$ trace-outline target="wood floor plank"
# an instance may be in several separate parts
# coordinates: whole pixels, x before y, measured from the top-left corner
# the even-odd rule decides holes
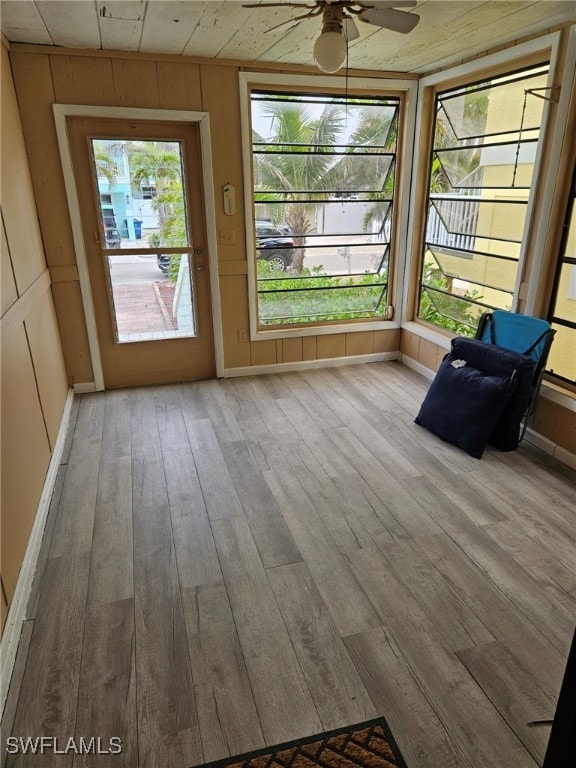
[[[133,565],[132,485],[132,468],[130,456],[113,456],[103,455],[101,460],[95,510],[89,590],[88,605],[120,601],[134,596]]]
[[[53,490],[43,535],[30,595],[26,609],[26,618],[31,619],[36,617],[41,593],[42,593],[44,574],[51,547],[52,538],[57,519],[62,492],[66,474],[67,466],[62,463],[58,469]]]
[[[111,764],[131,768],[138,764],[135,656],[134,599],[126,599],[97,606],[88,611],[83,643],[78,702],[78,713],[75,730],[76,739],[93,735],[101,737],[103,749],[109,749],[112,736],[121,739],[121,754],[99,754],[76,755],[74,759],[74,768],[90,768],[94,766],[108,768]]]
[[[326,430],[327,436],[337,449],[344,453],[362,479],[364,487],[381,501],[376,511],[393,539],[402,539],[408,537],[438,533],[441,529],[433,519],[410,495],[402,484],[377,461],[355,436],[346,429]]]
[[[405,587],[391,574],[382,557],[364,550],[351,553],[350,557],[358,577],[386,624],[386,632],[392,636],[410,666],[424,683],[424,692],[445,725],[449,726],[452,738],[473,768],[500,768],[505,765],[509,768],[535,768],[536,764],[481,692],[462,664],[444,643],[432,624]],[[486,734],[491,734],[491,740],[486,739]]]
[[[301,736],[321,732],[322,725],[306,684],[247,523],[242,517],[226,520],[217,520],[212,523],[227,590],[264,736],[267,744],[281,743]]]
[[[138,749],[141,768],[162,768],[167,765],[182,768],[202,761],[202,750],[196,708],[189,654],[168,505],[134,509],[134,558],[136,658],[138,723]]]
[[[289,473],[265,473],[265,478],[293,535],[295,541],[339,632],[343,636],[380,625],[380,621],[373,607],[355,578],[346,559],[329,537],[326,529],[297,480]]]
[[[131,441],[130,392],[122,390],[110,390],[100,396],[105,398],[102,443],[102,451],[106,457],[119,456],[130,456],[132,448]]]
[[[24,674],[26,667],[34,623],[33,619],[22,622],[22,629],[18,644],[18,648],[2,715],[2,737],[0,741],[0,768],[5,768],[8,757],[5,739],[14,733],[14,723]]]
[[[264,566],[268,568],[300,561],[302,557],[287,525],[279,510],[273,495],[261,474],[252,463],[246,443],[241,441],[222,444],[221,449],[254,539]]]
[[[191,450],[188,448],[164,453],[163,457],[170,512],[180,585],[185,589],[205,584],[222,583],[222,575],[200,483]]]
[[[413,424],[430,382],[395,362],[88,394],[74,399],[66,447],[46,525],[23,640],[21,692],[7,713],[14,735],[78,736],[117,728],[126,734],[124,755],[109,759],[132,768],[182,768],[384,714],[411,768],[534,768],[541,761],[544,730],[527,729],[526,720],[548,717],[558,695],[566,661],[565,642],[576,614],[576,531],[573,512],[574,474],[526,443],[508,454],[489,447],[480,462]],[[9,757],[8,766],[48,765],[87,768],[95,758],[45,755]]]
[[[531,727],[529,723],[538,720],[553,720],[555,708],[555,702],[543,693],[532,677],[522,668],[511,653],[500,642],[493,642],[487,645],[466,650],[458,653],[460,659],[512,730],[517,734],[538,765],[542,764],[546,749],[549,735],[549,728],[541,727]]]
[[[377,712],[345,649],[341,639],[309,572],[303,562],[271,569],[268,573],[269,579],[324,728],[330,730],[352,723],[362,722],[375,717]]]
[[[343,423],[358,439],[371,454],[390,472],[396,477],[400,478],[407,477],[413,477],[421,475],[421,470],[416,463],[411,461],[372,425],[369,420],[360,416],[352,404],[346,398],[333,398],[330,405],[339,416]]]
[[[471,609],[449,585],[412,541],[381,545],[380,549],[394,572],[406,586],[435,627],[451,650],[458,651],[489,643],[494,640],[492,635]]]
[[[58,557],[89,552],[91,548],[101,449],[101,434],[100,437],[74,439],[59,503],[59,511],[54,527],[50,550],[50,557]]]
[[[225,587],[221,585],[208,585],[183,590],[183,604],[194,682],[204,761],[208,762],[261,748],[265,745],[259,718]]]
[[[192,421],[186,421],[186,427],[206,507],[210,520],[225,519],[243,515],[242,507],[229,472],[217,438],[210,419]]]
[[[18,737],[51,736],[60,740],[60,749],[75,732],[76,714],[89,568],[89,552],[48,559],[44,575],[42,595],[34,625],[13,728],[13,735]],[[73,753],[63,756],[50,750],[44,755],[10,755],[7,760],[7,768],[24,768],[36,764],[51,767],[72,766]]]
[[[452,538],[473,562],[490,578],[491,582],[519,608],[524,614],[549,640],[563,655],[568,653],[574,630],[574,616],[549,593],[547,600],[534,600],[534,595],[538,593],[540,586],[534,578],[482,530],[477,527],[465,532],[456,531],[452,534]]]
[[[183,449],[189,448],[188,437],[183,417],[178,387],[171,385],[165,385],[154,388],[154,400],[160,444],[163,453]]]
[[[495,638],[503,644],[535,678],[546,695],[554,697],[558,694],[562,680],[565,660],[552,644],[492,582],[489,577],[478,569],[454,542],[443,536],[421,538],[418,543],[427,556],[453,588],[470,607]]]
[[[541,540],[533,538],[525,530],[520,530],[516,523],[506,521],[485,526],[483,530],[502,548],[506,551],[523,567],[544,585],[550,587],[555,586],[549,582],[554,582],[557,586],[571,596],[573,601],[576,596],[576,567],[572,570],[567,567],[542,544]],[[576,552],[572,552],[574,558],[576,566]]]
[[[442,723],[398,647],[386,634],[384,629],[376,629],[344,638],[344,642],[361,678],[379,713],[385,716],[409,768],[469,768],[470,764],[459,749],[458,744],[451,738],[449,726]]]

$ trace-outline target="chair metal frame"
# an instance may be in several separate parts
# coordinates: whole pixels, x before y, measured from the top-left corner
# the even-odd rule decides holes
[[[530,399],[522,420],[522,425],[519,441],[523,439],[530,419],[534,412],[543,377],[548,356],[553,339],[556,332],[546,320],[503,310],[495,310],[481,315],[475,337],[476,339],[505,348],[532,358],[536,363],[530,387]]]

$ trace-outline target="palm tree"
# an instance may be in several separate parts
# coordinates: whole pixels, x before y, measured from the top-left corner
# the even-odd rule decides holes
[[[315,199],[328,198],[326,190],[334,189],[334,157],[328,153],[337,142],[341,134],[345,116],[340,105],[327,105],[320,116],[316,119],[306,103],[279,100],[262,102],[261,115],[272,120],[272,136],[266,139],[253,130],[254,144],[273,145],[280,150],[279,154],[268,152],[254,154],[254,185],[256,202],[268,199],[273,192],[280,193],[284,204],[270,204],[274,218],[283,218],[293,231],[296,248],[292,262],[292,271],[301,274],[305,253],[305,236],[313,227],[316,204],[309,202],[311,190]],[[281,153],[283,147],[287,154]]]
[[[153,204],[158,214],[160,230],[163,236],[166,221],[171,213],[170,205],[164,196],[170,187],[177,183],[180,187],[182,174],[180,155],[178,149],[173,143],[152,141],[132,143],[129,147],[129,164],[132,183],[139,187],[143,184],[156,186],[156,197]]]

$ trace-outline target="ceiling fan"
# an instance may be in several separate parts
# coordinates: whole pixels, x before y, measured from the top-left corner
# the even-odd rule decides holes
[[[397,9],[414,7],[418,0],[314,0],[312,5],[302,2],[265,2],[261,4],[244,4],[243,7],[250,8],[283,7],[306,8],[307,12],[292,18],[267,30],[269,32],[287,24],[322,15],[322,30],[314,46],[314,57],[318,68],[325,72],[332,73],[338,71],[344,64],[347,54],[347,43],[356,39],[360,36],[354,20],[359,21],[405,34],[413,30],[420,18],[417,14],[407,12]]]

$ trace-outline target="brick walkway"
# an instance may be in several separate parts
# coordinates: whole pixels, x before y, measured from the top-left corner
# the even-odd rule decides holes
[[[176,329],[177,325],[172,313],[172,301],[174,293],[174,286],[168,281],[158,281],[154,283],[128,284],[115,285],[113,289],[118,332],[120,336],[126,334],[167,331]]]

